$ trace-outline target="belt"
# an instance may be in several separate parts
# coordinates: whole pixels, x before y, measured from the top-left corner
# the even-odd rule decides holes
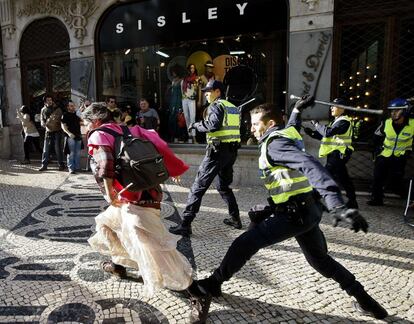
[[[275,212],[286,213],[292,214],[310,205],[315,203],[314,193],[313,192],[309,192],[309,193],[300,194],[292,197],[290,197],[288,201],[280,204],[275,205],[274,208]]]
[[[161,209],[161,205],[159,201],[150,200],[148,201],[142,201],[134,202],[135,205],[146,208],[150,208]]]

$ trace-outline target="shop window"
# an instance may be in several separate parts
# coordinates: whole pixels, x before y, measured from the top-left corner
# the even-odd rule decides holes
[[[194,64],[197,72],[197,76],[188,97],[194,100],[196,107],[195,121],[203,118],[203,113],[208,104],[201,89],[206,84],[207,80],[213,78],[222,81],[226,84],[226,98],[236,105],[241,105],[250,99],[255,97],[255,102],[244,106],[242,117],[242,132],[243,142],[247,142],[249,138],[250,119],[248,109],[261,102],[272,101],[284,105],[282,93],[285,88],[285,67],[282,63],[285,52],[283,40],[285,33],[275,32],[269,35],[257,33],[224,38],[192,42],[182,42],[175,46],[147,46],[104,53],[100,54],[102,87],[100,95],[102,99],[109,96],[115,96],[119,106],[132,105],[137,112],[137,100],[142,97],[147,98],[151,107],[157,109],[161,119],[161,135],[170,142],[188,142],[187,133],[184,127],[179,127],[177,119],[178,114],[182,111],[183,81],[188,74],[189,65]],[[202,135],[198,135],[197,142],[204,142]],[[280,57],[280,62],[274,59]]]
[[[272,102],[284,108],[285,104],[286,76],[287,2],[281,1],[277,12],[270,10],[275,4],[270,0],[240,1],[201,1],[195,6],[193,1],[181,0],[174,2],[147,1],[115,6],[110,9],[101,20],[97,36],[99,40],[97,58],[98,98],[103,100],[109,96],[115,96],[121,109],[131,104],[134,114],[139,110],[137,102],[141,97],[147,98],[151,106],[157,110],[161,120],[160,135],[169,142],[190,142],[182,119],[183,101],[183,93],[196,108],[195,121],[202,120],[207,104],[201,89],[211,77],[221,81],[226,85],[225,97],[237,107],[255,97],[255,101],[243,106],[241,121],[242,142],[247,144],[250,138],[250,109],[260,103]],[[191,63],[196,67],[198,77],[186,79]],[[197,134],[196,142],[204,143],[203,134]]]

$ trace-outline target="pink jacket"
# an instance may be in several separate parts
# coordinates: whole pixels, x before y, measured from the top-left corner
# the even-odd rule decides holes
[[[137,125],[129,129],[131,133],[134,137],[138,137],[146,139],[152,142],[160,153],[164,158],[164,162],[170,176],[172,177],[179,176],[189,169],[189,166],[176,156],[168,146],[166,142],[159,137],[158,133],[154,130],[147,130]],[[113,152],[115,140],[114,137],[109,134],[102,131],[97,131],[92,133],[88,140],[88,150],[89,154],[93,155],[93,149],[99,146],[109,146]],[[122,130],[120,126],[114,123],[107,123],[100,126],[111,129],[122,134]],[[140,194],[130,192],[126,191],[122,196],[128,200],[139,198]],[[115,189],[119,192],[122,188],[119,183],[114,183]]]

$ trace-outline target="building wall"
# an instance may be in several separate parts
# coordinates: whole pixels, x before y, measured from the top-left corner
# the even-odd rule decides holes
[[[22,106],[22,96],[19,51],[19,45],[21,37],[26,27],[35,20],[47,17],[54,17],[60,20],[67,28],[70,38],[71,78],[72,99],[77,105],[83,97],[96,98],[95,48],[94,44],[95,34],[99,20],[106,10],[118,1],[112,0],[87,0],[83,1],[71,0],[14,0],[0,0],[2,36],[3,44],[4,75],[6,88],[6,127],[0,133],[0,138],[2,151],[0,157],[19,159],[23,157],[23,147],[20,122],[15,118],[15,108]],[[330,45],[333,25],[333,0],[290,0],[289,5],[290,14],[289,31],[289,62],[280,62],[288,65],[288,94],[301,95],[305,93],[315,94],[322,99],[329,99],[331,60],[332,53]],[[256,161],[250,154],[241,152],[238,163],[252,174],[246,177],[240,177],[240,184],[253,184],[256,180]],[[306,114],[305,118],[328,118],[326,111],[315,109]],[[204,153],[201,148],[192,160],[194,167],[198,164]]]

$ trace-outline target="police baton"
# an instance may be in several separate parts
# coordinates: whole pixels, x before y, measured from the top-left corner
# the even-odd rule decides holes
[[[241,112],[244,106],[256,100],[256,98],[253,98],[244,103],[238,106],[239,113],[240,112]]]
[[[347,110],[363,113],[375,114],[379,115],[383,114],[383,111],[381,110],[376,110],[360,108],[355,107],[351,106],[344,105],[332,102],[327,102],[318,100],[314,100],[314,102],[320,104],[330,106],[334,106]],[[290,99],[297,100],[301,99],[301,97],[297,96],[292,94],[291,96],[290,94]]]

